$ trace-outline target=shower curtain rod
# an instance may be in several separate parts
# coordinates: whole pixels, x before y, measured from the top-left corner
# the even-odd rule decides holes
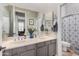
[[[79,13],[73,13],[75,14],[70,14],[63,17],[60,17],[63,19],[67,17],[74,16],[75,15],[79,15]]]

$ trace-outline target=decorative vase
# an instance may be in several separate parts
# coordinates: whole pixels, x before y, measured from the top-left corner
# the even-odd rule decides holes
[[[33,33],[30,33],[30,38],[33,38]]]
[[[41,28],[41,31],[44,31],[44,25],[42,23],[40,30]]]

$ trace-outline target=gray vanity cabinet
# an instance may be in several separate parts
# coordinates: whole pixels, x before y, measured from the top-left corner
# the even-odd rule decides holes
[[[8,49],[3,52],[3,56],[52,56],[56,55],[56,40],[50,40],[48,41],[42,42],[30,45],[19,47],[11,49]]]

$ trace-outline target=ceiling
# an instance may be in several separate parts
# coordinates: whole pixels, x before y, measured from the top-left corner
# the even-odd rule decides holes
[[[52,11],[57,12],[57,9],[58,3],[11,3],[11,4],[22,8],[29,9],[34,11],[43,12],[43,13]]]

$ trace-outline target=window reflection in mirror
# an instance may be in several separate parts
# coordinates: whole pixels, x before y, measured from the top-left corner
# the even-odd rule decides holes
[[[24,36],[25,30],[25,14],[20,12],[16,12],[17,19],[18,23],[17,21],[18,25],[18,35],[20,36]]]
[[[19,36],[23,36],[25,32],[25,25],[24,27],[25,22],[23,21],[18,21],[18,34]]]

